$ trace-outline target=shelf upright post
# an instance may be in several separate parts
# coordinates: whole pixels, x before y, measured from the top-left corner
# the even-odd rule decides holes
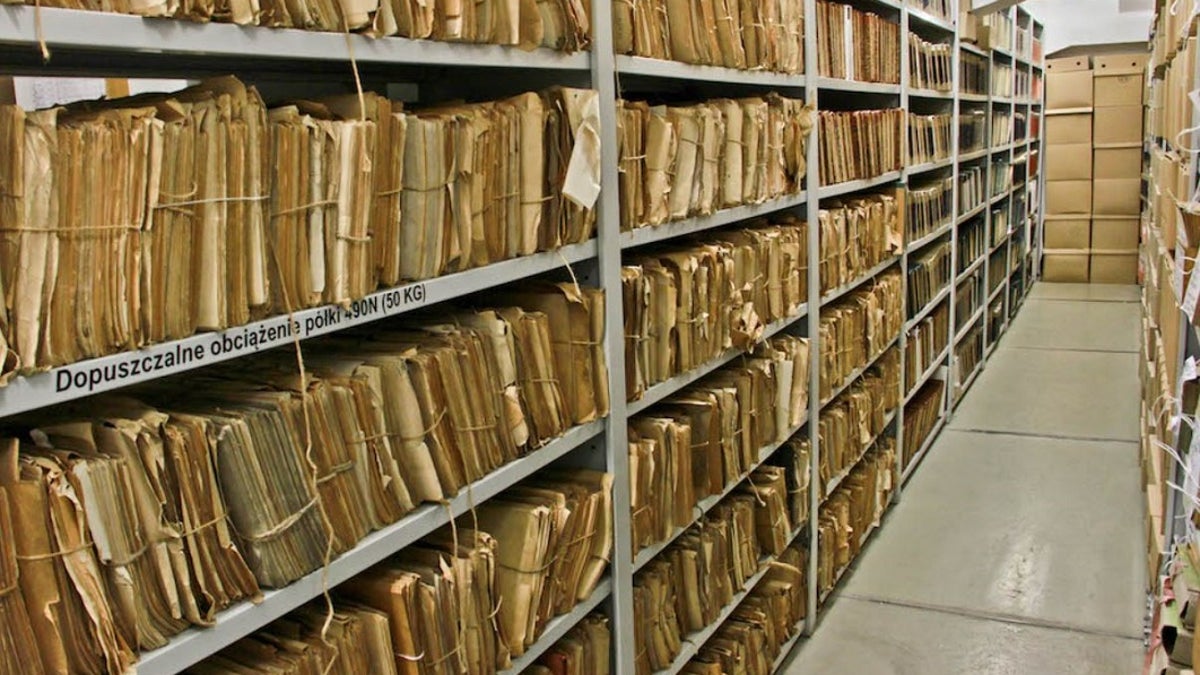
[[[947,367],[947,376],[943,396],[943,403],[947,420],[953,413],[958,375],[957,351],[956,338],[958,331],[957,300],[959,277],[959,232],[964,223],[959,222],[958,204],[956,199],[954,225],[951,232],[951,271],[949,303],[949,317],[947,343],[949,350],[946,361]],[[986,225],[988,202],[990,198],[991,132],[992,115],[990,102],[992,82],[991,57],[989,52],[985,84],[984,121],[983,136],[984,140],[983,169],[983,215]],[[956,50],[956,58],[961,60],[961,44],[958,30],[955,30],[955,43],[960,46]],[[956,177],[955,194],[958,190],[957,177],[961,170],[961,160],[956,156],[955,167]],[[955,94],[956,109],[961,115],[961,95],[957,90]]]
[[[1016,23],[1016,10],[1011,8],[1007,11],[1010,22],[1010,37],[1009,100],[1007,107],[1009,117],[1010,137],[1008,144],[1008,187],[1006,191],[1007,197],[1001,200],[1001,209],[1008,214],[1005,230],[1011,230],[1015,192],[1015,186],[1013,178],[1016,149],[1016,77],[1018,66],[1015,37]],[[985,337],[984,347],[985,351],[985,358],[981,360],[981,366],[985,364],[987,352],[998,335],[991,335],[989,326],[990,308],[988,298],[991,269],[991,255],[989,246],[988,258],[985,262],[984,287],[984,314],[982,318]],[[1003,254],[1003,294],[1008,295],[1009,270],[1011,246],[1010,238],[1007,231],[1000,250]]]
[[[1041,278],[1041,261],[1044,248],[1044,233],[1046,178],[1045,166],[1046,132],[1046,107],[1045,103],[1046,85],[1044,47],[1043,54],[1039,67],[1040,89],[1039,96],[1036,100],[1038,104],[1039,129],[1038,144],[1037,198],[1035,224],[1037,235],[1030,240],[1030,244],[1034,249],[1032,257],[1033,271],[1028,275],[1029,287],[1025,289],[1025,294],[1030,293],[1033,282]],[[1044,37],[1044,26],[1042,30]]]
[[[967,2],[969,8],[971,0],[955,0],[953,4],[953,23],[955,28],[952,38],[952,59],[953,119],[952,132],[954,159],[952,170],[953,181],[952,190],[953,199],[951,239],[952,243],[951,260],[950,292],[947,298],[950,308],[947,341],[949,351],[946,357],[947,373],[954,356],[954,339],[955,335],[954,318],[956,291],[956,282],[955,271],[957,263],[956,243],[961,204],[961,162],[960,157],[961,139],[960,135],[962,114],[961,83],[962,59],[961,27],[958,22],[960,15],[960,3]],[[948,389],[944,385],[938,418],[948,416],[950,412]]]
[[[990,302],[989,297],[991,250],[995,224],[993,220],[992,187],[998,177],[994,173],[996,165],[995,161],[998,153],[989,153],[988,161],[987,184],[984,214],[983,246],[984,258],[981,268],[983,282],[981,304],[984,309],[984,315],[980,318],[984,325],[982,332],[983,338],[981,348],[983,353],[976,367],[981,367],[988,351],[989,341],[987,314]],[[995,49],[988,49],[990,66],[988,114],[989,145],[994,141],[993,127],[995,120],[996,79],[997,75]],[[958,373],[963,382],[969,374]],[[1011,141],[1007,141],[1002,147],[1010,148]],[[956,404],[961,396],[956,392]],[[1011,129],[1012,119],[1010,115],[1009,120]],[[958,333],[957,325],[954,333]]]
[[[901,401],[906,390],[907,322],[909,315],[908,298],[909,254],[907,213],[901,213],[900,217],[904,227],[901,237],[901,333],[898,340],[900,355],[900,373],[899,384],[901,391]],[[901,82],[900,107],[906,116],[910,110],[909,90],[911,85],[910,70],[910,10],[906,1],[900,12],[900,44]],[[900,499],[904,460],[903,429],[905,423],[903,405],[897,413],[894,427],[896,454],[893,483],[896,487],[892,496],[892,503],[898,503]],[[910,163],[907,150],[907,133],[905,133],[905,167],[903,185],[906,193],[910,186],[911,175],[907,168]],[[907,198],[904,207],[907,209]]]
[[[1002,303],[1006,319],[1012,287],[1012,266],[1015,255],[1015,226],[1017,189],[1014,180],[1010,180],[1009,196],[1007,202],[1007,208],[1009,216],[1004,247],[1005,252],[1004,285],[1004,303]],[[1014,172],[1013,166],[1018,155],[1018,148],[1021,144],[1016,137],[1015,117],[1020,106],[1017,88],[1017,75],[1021,67],[1018,54],[1016,36],[1019,26],[1021,7],[1015,7],[1009,11],[1012,22],[1012,92],[1010,114],[1013,121],[1013,139],[1010,152],[1010,177]],[[1026,106],[1026,139],[1028,134],[1028,110]],[[1007,321],[1002,321],[1001,325],[1002,331]]]
[[[819,141],[819,71],[817,53],[817,21],[816,0],[804,0],[805,28],[805,71],[808,84],[805,91],[807,102],[814,107],[814,121],[806,150],[807,167],[806,182],[808,199],[806,203],[808,262],[807,276],[808,298],[807,330],[810,353],[808,411],[807,432],[809,436],[810,461],[807,575],[808,596],[804,635],[811,636],[816,626],[818,597],[819,593],[817,569],[819,537],[819,464],[820,442],[819,436],[820,394],[820,319],[821,311],[820,264],[819,194],[821,185]]]
[[[610,412],[605,424],[605,466],[613,476],[612,505],[615,526],[610,572],[613,581],[609,607],[613,673],[635,673],[635,639],[632,589],[633,575],[633,555],[630,525],[632,515],[627,438],[627,424],[621,271],[620,220],[615,68],[611,3],[596,3],[592,18],[591,74],[593,87],[598,91],[602,165],[598,235],[598,261],[601,284],[606,291],[605,314],[605,352],[609,370],[609,390]]]
[[[1034,100],[1038,103],[1039,124],[1038,147],[1039,164],[1037,180],[1037,199],[1035,223],[1035,236],[1030,241],[1033,268],[1028,275],[1030,288],[1025,288],[1025,294],[1030,293],[1032,284],[1041,277],[1042,258],[1044,250],[1045,178],[1045,142],[1046,108],[1045,103],[1046,81],[1043,55],[1039,70],[1041,84],[1040,97]],[[1034,36],[1040,40],[1044,35],[1044,26],[1041,35],[1037,35],[1038,22],[1031,17],[1031,45]]]

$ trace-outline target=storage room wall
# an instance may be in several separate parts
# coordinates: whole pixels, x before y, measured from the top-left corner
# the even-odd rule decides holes
[[[1070,46],[1127,42],[1146,42],[1153,15],[1153,0],[1028,0],[1022,5],[1046,25],[1046,53],[1050,54]],[[982,0],[975,0],[974,5],[983,4]]]

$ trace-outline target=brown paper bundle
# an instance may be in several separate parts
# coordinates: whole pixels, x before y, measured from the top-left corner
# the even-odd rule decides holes
[[[27,603],[41,661],[48,672],[124,673],[136,659],[124,627],[118,627],[104,583],[101,569],[85,536],[87,525],[77,494],[61,464],[53,460],[18,452],[17,441],[9,439],[4,442],[1,480],[7,489],[13,508],[13,537],[17,558],[21,591]]]
[[[58,220],[58,190],[55,183],[53,158],[57,147],[57,110],[27,113],[15,106],[5,106],[0,109],[0,139],[6,160],[0,163],[0,206],[3,214],[0,227],[0,282],[5,292],[4,299],[8,321],[5,332],[8,348],[13,351],[0,368],[10,376],[13,364],[26,368],[39,367],[45,362],[49,336],[45,327],[48,322],[52,296],[57,275],[58,235],[53,233]]]
[[[317,103],[304,102],[271,110],[270,116],[274,139],[272,154],[277,160],[274,170],[271,213],[274,257],[282,287],[275,301],[278,312],[325,303],[347,303],[374,290],[370,229],[372,176],[371,165],[375,141],[374,122],[337,118],[328,108]]]
[[[39,640],[34,631],[34,625],[29,614],[19,578],[16,543],[12,537],[6,537],[0,544],[0,589],[0,624],[3,628],[2,639],[7,648],[0,655],[0,663],[7,672],[20,672],[38,675],[46,671],[38,648]],[[0,524],[5,532],[14,532],[12,519],[15,510],[10,504],[7,490],[0,488]]]
[[[602,614],[594,613],[584,618],[564,637],[557,642],[539,657],[538,664],[531,668],[543,668],[547,671],[543,675],[554,673],[562,675],[607,675],[611,669],[610,656],[611,635],[608,618]]]
[[[140,234],[147,220],[147,169],[155,116],[151,109],[76,111],[59,115],[58,137],[59,151],[55,156],[58,193],[60,207],[58,267],[48,317],[62,317],[48,328],[44,363],[48,365],[60,365],[121,350],[135,349],[142,341],[139,300],[141,253]]]

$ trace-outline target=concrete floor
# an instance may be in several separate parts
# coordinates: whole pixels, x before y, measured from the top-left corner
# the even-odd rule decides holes
[[[1144,600],[1143,510],[1138,465],[1137,361],[1139,312],[1137,287],[1038,284],[973,387],[832,600],[811,638],[801,641],[785,671],[789,674],[920,675],[980,674],[1051,675],[1074,673],[1126,675],[1141,671]]]

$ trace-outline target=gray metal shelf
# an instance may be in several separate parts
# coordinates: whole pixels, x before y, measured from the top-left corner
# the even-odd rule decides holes
[[[950,294],[950,284],[944,288],[911,319],[905,323],[905,332],[910,331],[932,313]]]
[[[979,56],[987,57],[988,53],[974,44],[972,43],[960,42],[960,49]]]
[[[987,302],[990,305],[1007,287],[1005,283],[1001,283],[993,290],[989,294]]]
[[[903,404],[907,405],[916,395],[933,377],[944,365],[951,352],[950,346],[947,346],[934,360],[931,365],[917,380],[904,396]]]
[[[807,193],[802,191],[796,194],[756,204],[743,205],[720,210],[708,215],[698,216],[653,226],[640,227],[620,233],[621,248],[630,248],[681,237],[768,215],[804,205],[807,201]]]
[[[908,96],[922,98],[946,100],[952,100],[956,97],[953,91],[941,91],[929,89],[918,89],[914,88],[908,90]]]
[[[902,258],[899,256],[895,256],[883,262],[878,264],[856,279],[830,291],[821,297],[821,305],[825,306],[835,301],[874,279],[880,274],[899,262]]]
[[[983,303],[981,307],[976,310],[968,320],[959,328],[954,341],[955,346],[964,339],[969,332],[984,314],[986,309],[986,303]]]
[[[915,20],[923,25],[939,29],[944,32],[952,34],[955,33],[955,22],[950,20],[935,16],[925,11],[909,6],[907,10],[911,26],[912,21]]]
[[[616,55],[615,60],[616,75],[624,75],[713,82],[781,88],[801,88],[807,86],[807,79],[805,75],[772,72],[763,70],[741,70],[716,66],[690,64],[673,61],[636,56]]]
[[[349,61],[351,45],[354,58],[361,63],[399,64],[587,71],[590,66],[589,53],[568,54],[545,49],[525,51],[515,47],[456,43],[388,37],[380,38],[289,29],[246,27],[223,23],[205,23],[168,19],[151,19],[112,13],[41,7],[40,14],[42,34],[52,53],[59,51],[102,52],[110,54],[132,54],[147,63],[187,58],[193,65],[215,57],[311,61]],[[38,10],[31,6],[0,6],[0,44],[37,51]],[[107,67],[105,61],[97,61],[95,68]]]
[[[33,375],[16,378],[0,390],[0,418],[181,373],[258,353],[264,350],[293,344],[297,337],[301,340],[342,331],[492,288],[500,284],[523,279],[596,257],[597,242],[590,241],[575,245],[378,291],[345,307],[330,305],[295,312],[291,316],[281,315],[214,333],[202,333],[183,339],[80,362]]]
[[[953,228],[953,223],[951,222],[940,226],[932,232],[906,244],[905,251],[910,254],[933,242],[951,232]]]
[[[966,222],[984,212],[988,208],[989,204],[985,202],[980,204],[969,211],[959,216],[957,223],[961,225]]]
[[[906,176],[910,176],[949,167],[955,163],[956,159],[953,156],[926,163],[908,166],[905,170]]]
[[[960,154],[957,160],[959,164],[984,158],[988,156],[990,151],[987,147],[982,149]]]
[[[874,178],[850,181],[821,187],[818,191],[818,199],[835,197],[877,187],[901,180],[902,171],[893,171]]]
[[[901,91],[901,84],[874,83],[826,77],[817,77],[817,86],[820,90],[900,96]]]
[[[987,258],[987,254],[984,254],[975,259],[970,265],[961,272],[956,275],[956,284],[961,283],[982,267]]]

